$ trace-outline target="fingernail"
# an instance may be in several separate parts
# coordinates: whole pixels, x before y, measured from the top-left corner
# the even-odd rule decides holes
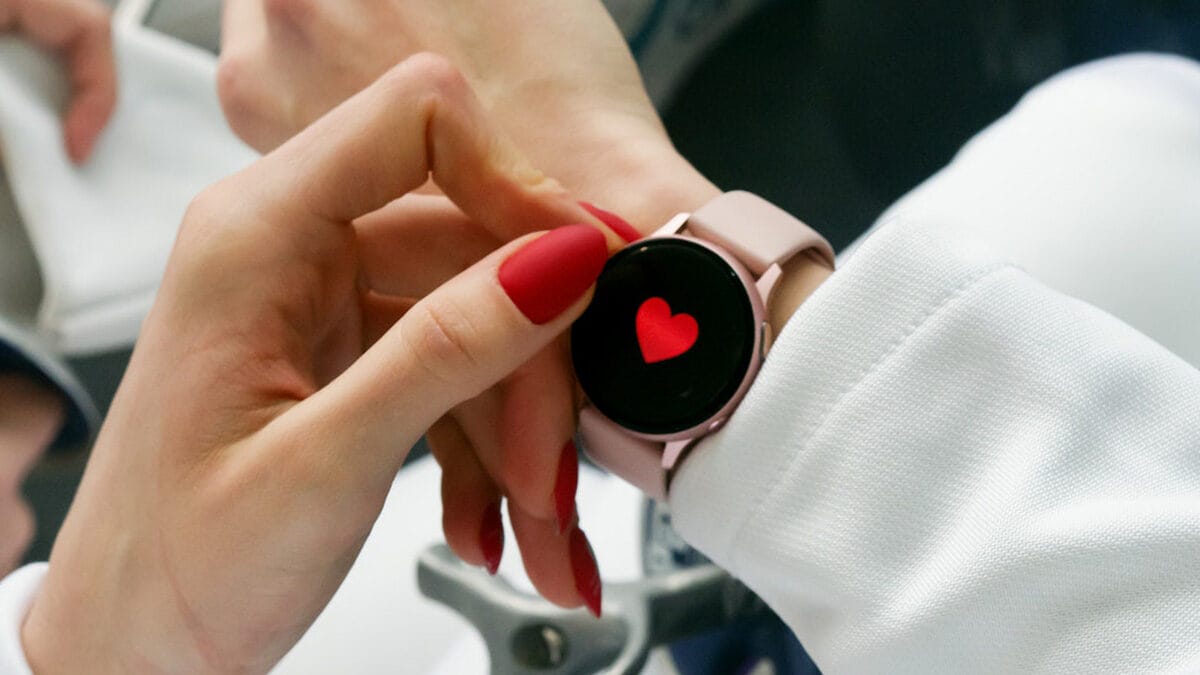
[[[602,586],[597,563],[591,546],[586,536],[579,528],[572,530],[570,541],[570,555],[576,590],[584,600],[589,610],[595,617],[599,618],[601,614]]]
[[[582,207],[615,232],[619,236],[628,242],[633,243],[641,238],[641,234],[632,225],[622,218],[614,213],[600,208],[587,202],[579,202],[580,206]]]
[[[577,450],[573,440],[569,440],[562,450],[554,492],[555,503],[559,535],[563,535],[574,522],[579,463]]]
[[[608,252],[604,235],[596,228],[586,225],[569,225],[552,230],[521,248],[501,264],[498,273],[500,284],[521,312],[533,323],[541,325],[553,320],[569,308],[592,286],[607,260]]]
[[[480,546],[485,558],[487,571],[493,576],[497,573],[502,557],[505,537],[499,502],[494,502],[485,511],[480,533]]]

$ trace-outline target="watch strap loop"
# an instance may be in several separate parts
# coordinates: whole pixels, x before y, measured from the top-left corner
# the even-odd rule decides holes
[[[797,253],[811,248],[832,268],[834,264],[834,253],[827,240],[809,226],[777,206],[754,194],[743,191],[730,191],[714,199],[693,213],[688,222],[688,228],[693,235],[711,241],[734,254],[755,275],[761,275],[773,264],[781,264]]]

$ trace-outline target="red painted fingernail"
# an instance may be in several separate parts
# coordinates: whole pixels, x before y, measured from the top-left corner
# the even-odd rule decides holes
[[[535,324],[544,324],[556,318],[570,307],[592,286],[606,262],[608,254],[605,238],[599,230],[587,225],[569,225],[552,230],[521,248],[501,264],[498,275],[501,286],[521,312]]]
[[[488,572],[492,575],[497,574],[503,553],[505,535],[499,502],[494,502],[485,511],[479,536],[481,549],[484,555]]]
[[[579,202],[580,206],[582,207],[611,229],[619,236],[631,244],[643,237],[633,226],[624,219],[614,213],[600,208],[587,202]]]
[[[574,522],[576,494],[578,479],[579,462],[577,450],[573,440],[569,440],[562,450],[554,492],[556,514],[558,522],[558,534],[563,535]]]
[[[570,555],[576,590],[584,600],[589,610],[595,617],[599,618],[601,614],[602,586],[597,563],[591,546],[586,536],[580,529],[576,528],[571,532],[570,541]]]

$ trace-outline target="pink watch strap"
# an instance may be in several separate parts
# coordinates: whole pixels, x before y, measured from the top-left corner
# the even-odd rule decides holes
[[[650,497],[663,502],[666,497],[665,473],[662,464],[664,443],[635,437],[602,415],[594,407],[588,406],[580,412],[579,431],[584,450],[593,461],[637,487]]]
[[[832,248],[822,236],[802,222],[764,199],[745,191],[733,191],[716,198],[688,217],[687,228],[690,235],[710,241],[734,255],[756,276],[762,276],[772,265],[783,262],[799,252],[812,249],[833,268],[834,256]],[[665,500],[667,471],[673,466],[682,448],[690,444],[693,440],[673,441],[670,445],[634,436],[589,405],[581,411],[579,425],[581,440],[588,455],[598,464],[628,481],[654,499]]]
[[[812,248],[832,267],[834,263],[834,253],[827,241],[813,229],[775,205],[756,195],[743,191],[731,191],[714,199],[692,214],[688,221],[688,229],[694,235],[712,242],[729,251],[742,262],[756,275],[762,275],[772,264],[781,263],[801,251]]]

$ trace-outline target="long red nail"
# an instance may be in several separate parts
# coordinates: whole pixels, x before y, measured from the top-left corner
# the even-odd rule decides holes
[[[580,206],[582,207],[611,229],[619,236],[631,244],[639,239],[643,236],[633,226],[624,219],[614,213],[600,208],[587,202],[579,202]]]
[[[571,532],[570,541],[570,555],[576,590],[584,600],[589,610],[595,617],[599,618],[601,614],[602,592],[602,586],[597,563],[591,546],[586,536],[580,529],[576,528]]]
[[[487,570],[492,576],[497,573],[503,553],[505,535],[499,502],[493,502],[485,511],[479,536],[480,546],[485,558]]]
[[[544,324],[556,318],[574,304],[596,280],[607,259],[608,253],[605,238],[599,230],[587,225],[571,225],[555,229],[527,244],[502,263],[498,273],[500,284],[521,312],[535,324]]]
[[[562,450],[554,492],[554,496],[559,535],[564,534],[572,524],[575,516],[575,506],[579,465],[578,453],[573,440],[569,440]]]

